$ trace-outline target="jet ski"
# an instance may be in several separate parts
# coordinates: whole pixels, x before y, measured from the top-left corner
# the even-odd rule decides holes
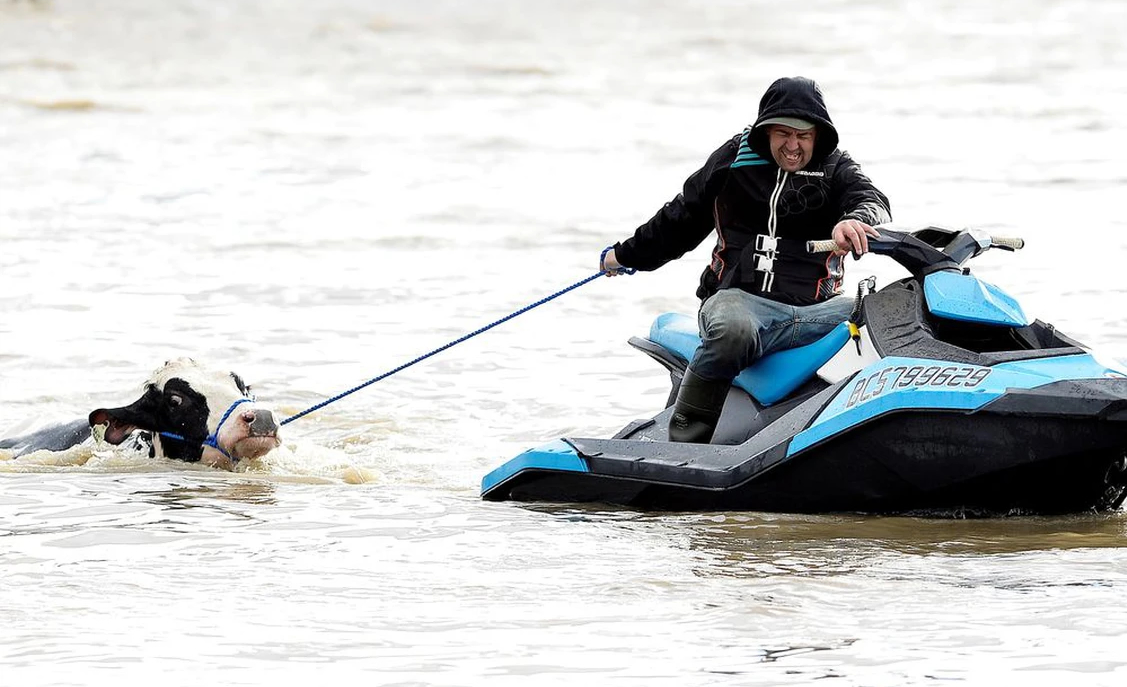
[[[876,291],[872,277],[860,283],[852,316],[816,343],[763,356],[734,380],[710,444],[668,442],[668,423],[683,373],[700,341],[695,317],[673,312],[657,316],[647,338],[632,337],[629,343],[668,369],[673,385],[663,410],[651,418],[632,422],[610,438],[562,438],[521,453],[487,474],[481,482],[481,498],[497,501],[612,504],[642,510],[745,510],[802,513],[839,512],[898,513],[982,516],[1118,510],[1127,495],[1127,366],[1104,359],[1047,323],[1027,317],[1019,302],[1000,288],[975,276],[964,264],[991,249],[1016,250],[1025,244],[1020,238],[994,237],[980,230],[930,227],[910,231],[883,224],[869,244],[872,253],[891,257],[911,274]],[[814,252],[833,250],[832,241],[811,241],[806,248]]]

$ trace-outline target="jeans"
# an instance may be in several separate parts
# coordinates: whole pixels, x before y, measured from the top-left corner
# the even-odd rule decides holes
[[[735,288],[720,290],[702,304],[698,318],[702,341],[690,364],[691,370],[703,379],[714,381],[730,381],[743,369],[767,353],[813,343],[849,317],[854,302],[848,297],[840,295],[810,306],[792,306],[757,296]]]

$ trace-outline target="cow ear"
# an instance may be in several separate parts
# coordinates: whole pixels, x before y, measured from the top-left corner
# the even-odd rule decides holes
[[[114,445],[120,445],[134,430],[141,429],[157,431],[157,419],[155,413],[160,393],[155,387],[149,387],[141,398],[129,405],[117,408],[100,408],[91,412],[88,419],[91,427],[98,425],[106,425],[104,440]]]
[[[238,374],[234,372],[230,372],[230,375],[240,392],[245,396],[250,396],[250,388]]]

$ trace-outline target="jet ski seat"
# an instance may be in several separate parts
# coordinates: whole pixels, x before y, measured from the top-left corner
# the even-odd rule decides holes
[[[843,322],[814,343],[769,354],[761,358],[740,372],[732,383],[748,393],[763,405],[771,405],[783,399],[809,379],[823,365],[841,349],[850,338],[848,322]],[[688,363],[701,343],[696,319],[681,313],[665,313],[655,318],[650,331],[649,339]]]

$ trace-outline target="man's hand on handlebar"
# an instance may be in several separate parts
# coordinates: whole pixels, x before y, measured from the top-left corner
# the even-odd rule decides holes
[[[856,259],[868,251],[868,237],[879,238],[879,232],[871,226],[855,219],[847,219],[839,222],[833,229],[832,237],[837,247],[835,253],[840,255],[851,251]]]

